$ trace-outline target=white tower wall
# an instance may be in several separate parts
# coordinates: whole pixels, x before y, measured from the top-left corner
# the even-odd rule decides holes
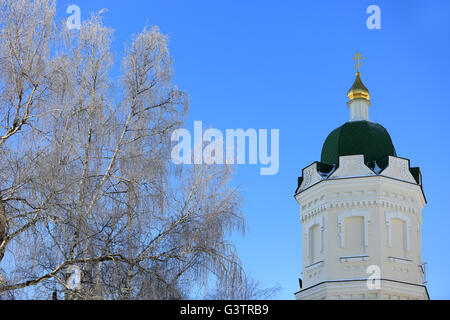
[[[428,299],[428,293],[422,282],[421,232],[422,218],[422,210],[425,204],[425,199],[421,188],[410,173],[408,160],[390,156],[388,167],[377,175],[365,165],[363,155],[339,157],[340,166],[328,177],[321,175],[316,168],[316,162],[303,170],[303,181],[296,193],[295,197],[300,206],[303,237],[302,289],[296,293],[296,299]],[[369,275],[380,281],[367,282]],[[376,268],[380,271],[379,275],[372,273]]]

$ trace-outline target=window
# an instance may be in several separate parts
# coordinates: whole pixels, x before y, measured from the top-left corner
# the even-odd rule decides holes
[[[324,222],[324,217],[316,217],[311,220],[306,224],[305,228],[306,234],[305,233],[307,259],[309,259],[310,264],[317,263],[320,259],[320,255],[323,250]]]
[[[395,256],[400,257],[404,257],[406,249],[405,232],[405,227],[406,229],[405,223],[403,220],[397,219],[392,219],[391,224],[392,224],[391,228],[392,246],[395,251],[394,252]]]
[[[351,255],[359,255],[365,253],[364,240],[364,217],[360,216],[354,216],[345,219],[344,224],[345,222],[345,242],[346,254]]]
[[[370,216],[369,212],[364,211],[350,210],[352,211],[343,212],[338,215],[338,222],[340,241],[340,248],[347,248],[351,251],[360,251],[354,254],[360,254],[365,252],[364,247],[368,246],[368,225],[370,221]]]
[[[319,261],[318,259],[321,251],[321,236],[320,227],[317,223],[310,228],[309,236],[310,238],[309,245],[310,243],[310,263],[312,264]]]
[[[385,217],[387,228],[387,245],[392,248],[393,254],[397,257],[402,258],[406,258],[406,254],[409,249],[410,245],[410,241],[409,230],[411,226],[410,218],[405,214],[397,212],[386,212]]]

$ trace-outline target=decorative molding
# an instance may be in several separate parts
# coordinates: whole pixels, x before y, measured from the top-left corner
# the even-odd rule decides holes
[[[364,162],[364,155],[352,155],[350,156],[339,156],[339,167],[335,171],[330,177],[331,179],[335,178],[347,177],[370,176],[376,174],[366,166]]]
[[[304,268],[305,271],[310,271],[318,268],[323,266],[324,265],[324,261],[319,261],[305,267]]]
[[[309,166],[303,169],[303,180],[298,190],[298,192],[299,192],[306,189],[316,183],[324,179],[322,177],[317,171],[317,161]]]
[[[368,224],[370,221],[370,213],[366,211],[353,210],[349,211],[343,212],[338,215],[338,222],[340,241],[340,247],[344,249],[345,237],[345,224],[344,222],[346,218],[355,217],[363,217],[364,219],[364,246],[368,246]]]
[[[367,261],[369,257],[368,255],[364,254],[365,255],[360,255],[346,256],[342,256],[339,258],[341,263],[344,262],[348,262],[363,261]]]
[[[300,219],[302,223],[303,223],[317,215],[329,209],[367,209],[374,206],[403,212],[416,215],[420,210],[416,207],[403,205],[398,203],[385,200],[330,200],[332,201],[320,202],[316,206],[303,210],[300,215]]]
[[[401,258],[389,256],[388,259],[391,262],[393,262],[407,264],[411,264],[412,262],[412,260],[408,259]]]
[[[326,211],[326,209],[330,206],[325,204],[325,205],[320,206],[307,211],[302,214],[301,214],[300,218],[302,223],[306,221],[306,220],[315,216],[322,212]]]
[[[410,168],[409,164],[409,160],[397,157],[389,156],[389,163],[387,167],[381,172],[381,175],[394,178],[405,181],[417,184],[416,180],[413,177],[409,169]]]

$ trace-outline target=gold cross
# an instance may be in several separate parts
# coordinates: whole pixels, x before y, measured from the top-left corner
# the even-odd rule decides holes
[[[359,74],[360,70],[359,72],[359,67],[362,63],[361,64],[359,60],[364,58],[363,57],[358,51],[355,56],[351,59],[356,60],[357,60],[357,64],[356,64],[355,68],[357,68],[357,71]]]

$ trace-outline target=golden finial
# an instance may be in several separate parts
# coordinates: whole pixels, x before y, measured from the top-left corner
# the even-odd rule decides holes
[[[371,99],[370,98],[369,90],[366,88],[362,81],[360,77],[360,72],[359,68],[361,64],[360,59],[363,59],[363,57],[358,51],[355,56],[352,59],[357,61],[355,68],[357,69],[356,78],[352,86],[348,92],[347,94],[350,100],[352,100],[360,98],[367,100]]]
[[[360,63],[359,59],[364,59],[362,55],[361,55],[358,51],[352,59],[355,60],[357,60],[357,64],[356,64],[355,68],[357,68],[357,75],[361,74],[360,73],[359,66],[363,63]]]

